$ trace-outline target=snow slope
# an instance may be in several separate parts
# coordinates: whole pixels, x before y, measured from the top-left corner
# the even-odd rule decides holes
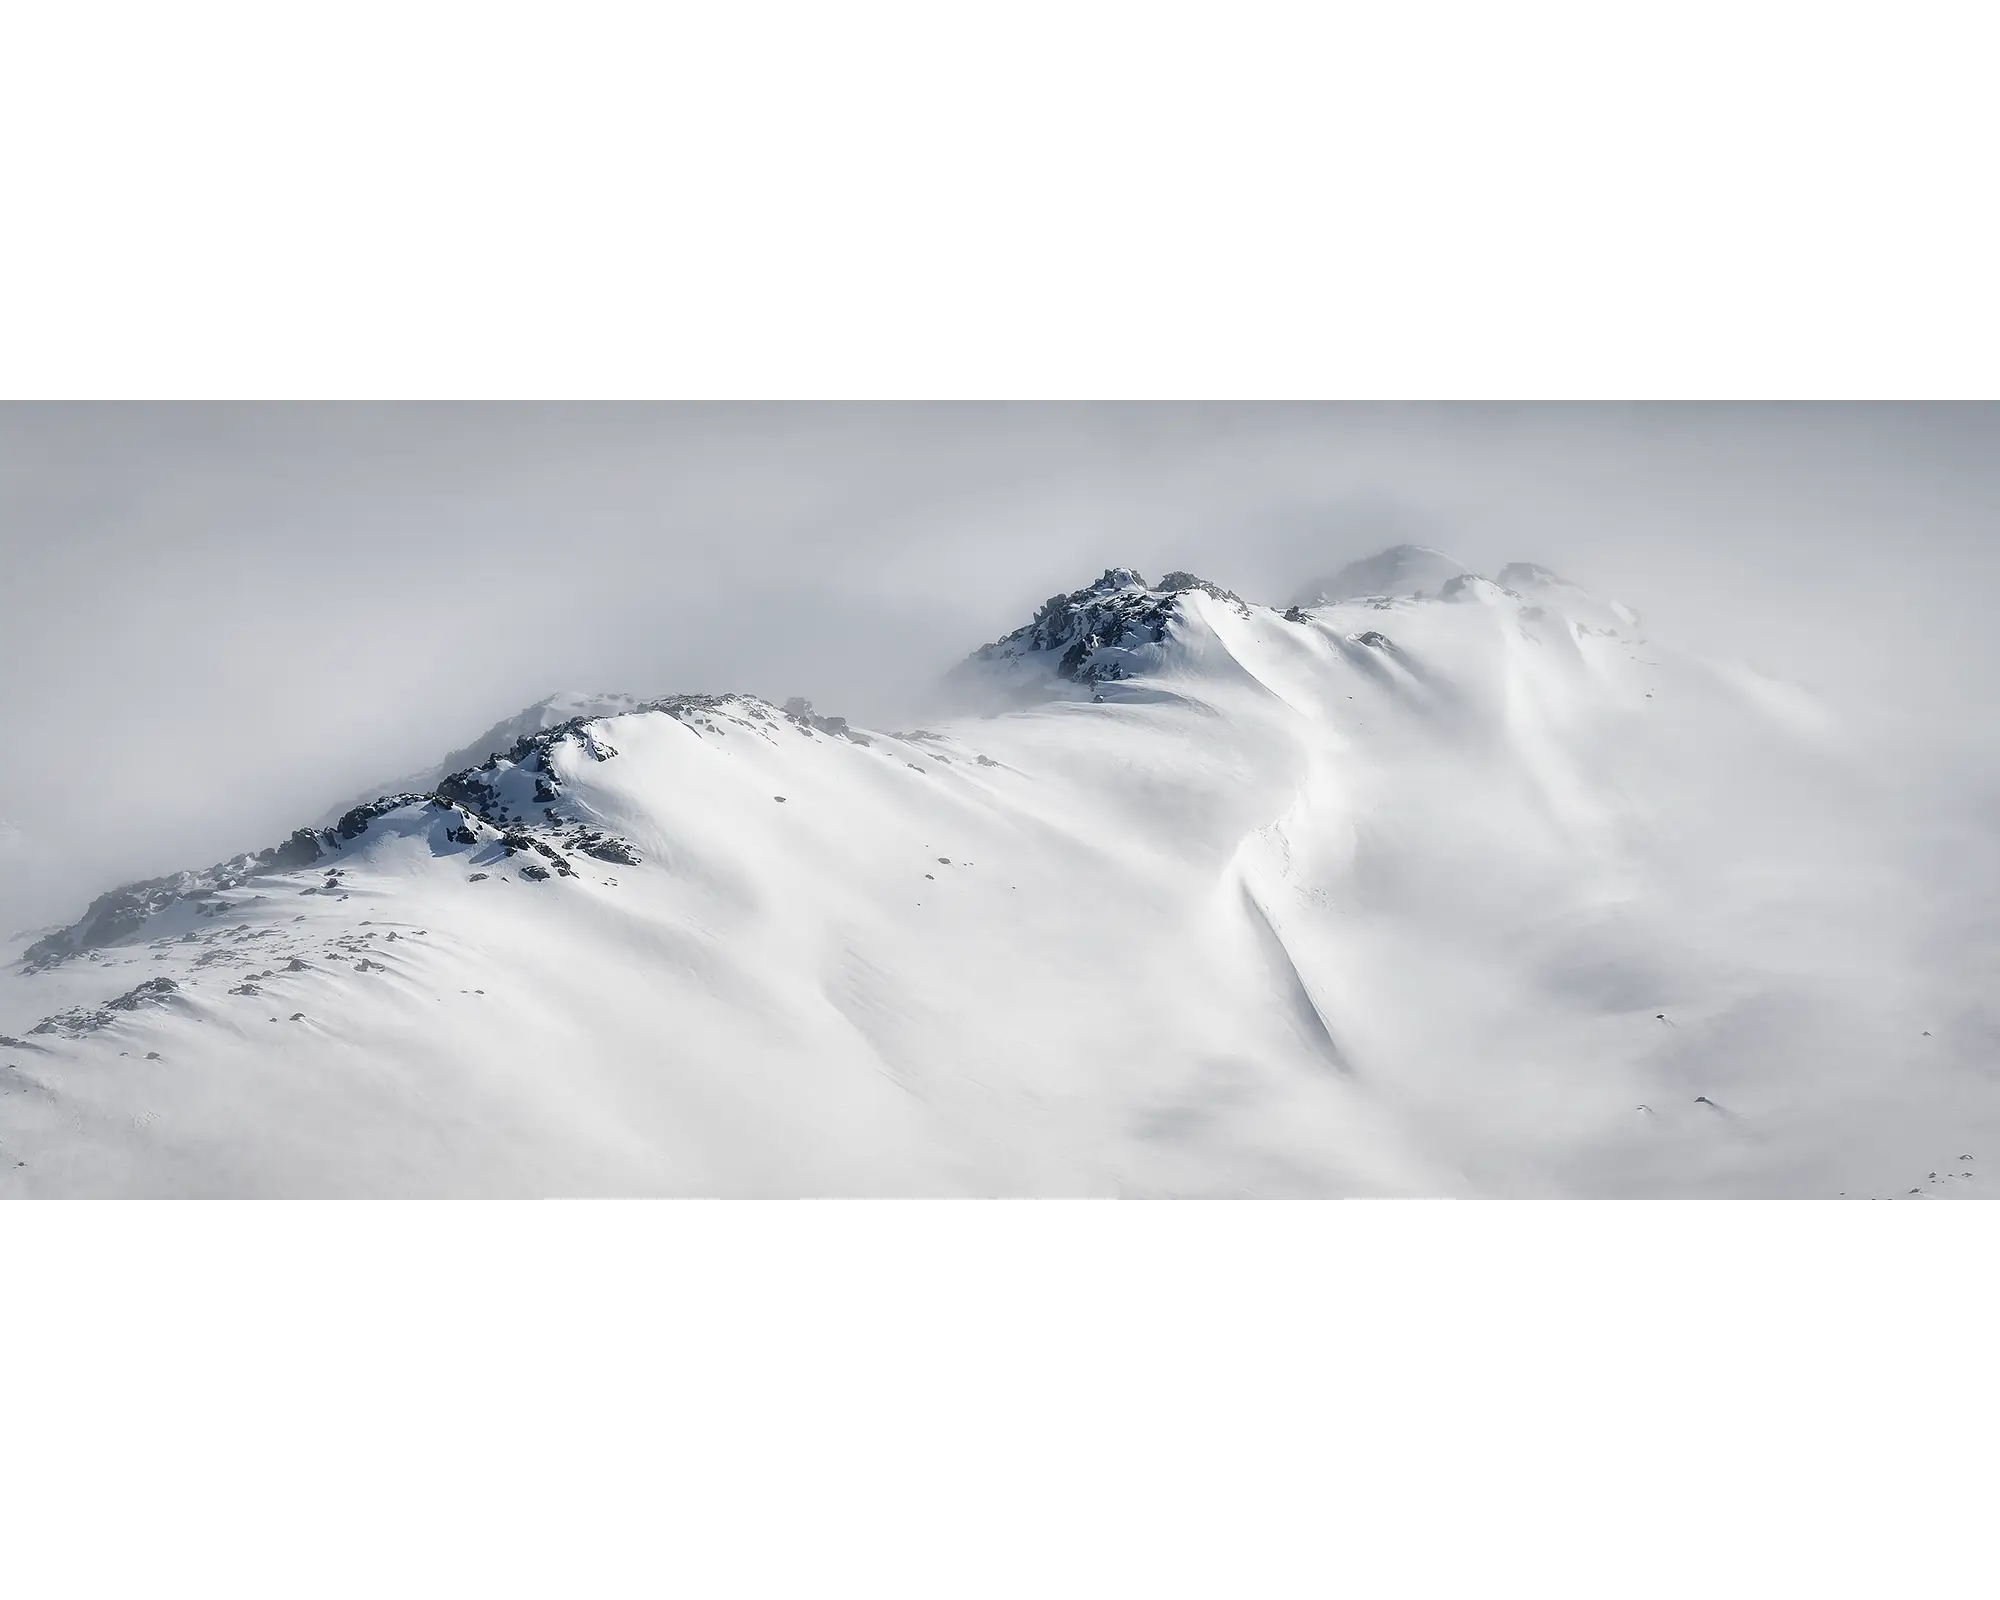
[[[0,1190],[12,1194],[1979,1195],[2000,1155],[1990,831],[1797,689],[1647,642],[1631,612],[1526,565],[1496,581],[1386,553],[1372,573],[1424,575],[1416,589],[1277,611],[1180,573],[1151,586],[1125,568],[1047,606],[952,675],[965,715],[900,734],[731,695],[532,709],[461,753],[466,765],[259,854],[104,896],[73,928],[11,947],[0,987]]]

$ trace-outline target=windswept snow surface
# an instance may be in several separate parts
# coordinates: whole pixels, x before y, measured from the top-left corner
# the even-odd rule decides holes
[[[0,992],[0,1191],[33,1195],[1985,1195],[2000,1148],[1991,829],[1797,688],[1648,642],[1632,613],[1525,565],[1488,581],[1441,557],[1415,590],[1281,611],[1177,573],[1153,587],[1125,568],[1049,605],[953,675],[967,705],[1005,705],[899,734],[734,696],[535,707],[461,753],[466,767],[255,856],[104,897],[74,929],[9,947]],[[1415,570],[1389,551],[1376,574]]]

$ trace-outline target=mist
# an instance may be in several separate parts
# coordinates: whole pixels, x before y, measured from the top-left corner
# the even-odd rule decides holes
[[[0,922],[8,932],[69,917],[109,886],[265,845],[375,782],[427,765],[506,714],[556,689],[800,694],[860,724],[899,726],[922,714],[951,664],[1111,565],[1190,570],[1258,601],[1282,603],[1300,584],[1393,542],[1431,543],[1482,571],[1529,559],[1638,610],[1654,637],[1805,685],[1865,728],[1897,730],[1898,750],[1984,777],[1992,764],[1985,703],[1998,661],[1987,599],[2000,575],[2000,411],[1988,406],[1828,405],[395,405],[8,405],[0,408],[0,731],[13,758],[0,804]]]

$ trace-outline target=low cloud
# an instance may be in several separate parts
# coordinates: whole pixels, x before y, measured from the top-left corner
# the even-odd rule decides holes
[[[1532,559],[1637,607],[1659,637],[1732,658],[1870,712],[1891,711],[1935,756],[1985,765],[1985,689],[1997,668],[1988,597],[2000,575],[2000,410],[1960,406],[506,406],[15,406],[0,407],[0,733],[12,758],[0,809],[0,888],[10,929],[66,917],[106,885],[267,843],[373,779],[421,767],[520,705],[558,688],[796,693],[862,723],[906,716],[953,661],[1112,564],[1197,571],[1253,599],[1280,601],[1296,584],[1391,543],[1430,543],[1487,572]]]

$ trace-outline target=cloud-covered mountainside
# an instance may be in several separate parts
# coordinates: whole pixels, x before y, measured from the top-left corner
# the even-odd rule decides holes
[[[1059,598],[951,674],[963,715],[899,733],[739,695],[544,701],[400,791],[230,862],[108,892],[70,926],[13,943],[0,979],[0,1193],[63,1195],[1985,1195],[2000,1152],[1990,830],[1797,688],[1651,642],[1632,612],[1526,563],[1483,578],[1435,552],[1401,548],[1307,586],[1289,608],[1264,607],[1183,572],[1152,584],[1126,568]]]

